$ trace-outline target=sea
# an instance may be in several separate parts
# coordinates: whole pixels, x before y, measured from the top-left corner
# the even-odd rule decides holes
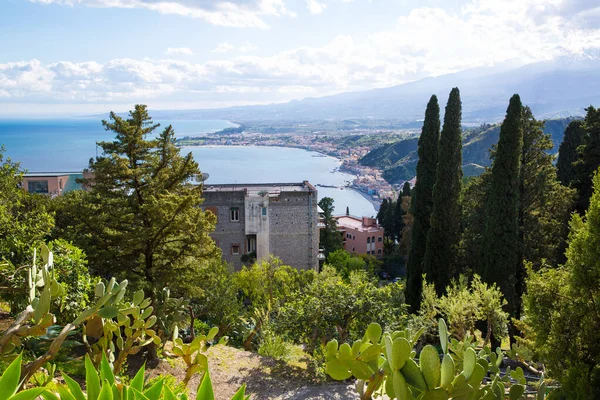
[[[253,146],[191,146],[182,148],[182,153],[192,153],[202,172],[209,174],[206,184],[237,183],[279,183],[308,181],[317,187],[319,197],[333,197],[336,214],[344,214],[347,206],[351,215],[370,216],[377,214],[373,203],[359,192],[342,186],[353,180],[354,176],[339,171],[341,160],[315,152],[292,148]],[[4,156],[20,163],[22,168],[30,172],[79,172],[88,165],[89,159],[99,154],[102,150],[95,143],[113,140],[114,133],[105,131],[98,117],[84,118],[33,120],[0,120],[0,143],[5,149]],[[177,137],[191,136],[218,131],[236,125],[228,121],[214,120],[154,120],[164,127],[172,125]]]

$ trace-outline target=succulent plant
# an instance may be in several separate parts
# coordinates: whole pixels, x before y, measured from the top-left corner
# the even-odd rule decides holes
[[[326,344],[326,372],[335,380],[344,380],[354,376],[357,380],[356,388],[362,399],[371,399],[376,395],[386,394],[392,399],[408,400],[417,397],[422,400],[467,399],[504,399],[507,389],[509,399],[514,400],[519,399],[525,391],[525,378],[522,370],[508,371],[505,377],[500,377],[499,368],[503,355],[499,348],[495,354],[487,346],[477,352],[471,338],[462,342],[449,339],[445,322],[441,318],[438,325],[442,354],[434,347],[430,345],[423,347],[417,360],[413,349],[422,331],[413,335],[408,331],[390,332],[382,333],[381,327],[375,323],[369,325],[363,339],[350,344],[345,343],[339,346],[335,339]],[[543,399],[544,395],[542,391],[537,398]]]

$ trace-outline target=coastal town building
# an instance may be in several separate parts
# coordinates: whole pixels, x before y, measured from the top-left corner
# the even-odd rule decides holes
[[[204,201],[202,208],[218,216],[215,230],[211,235],[222,251],[223,259],[238,270],[245,264],[250,264],[253,259],[266,261],[271,254],[281,259],[283,263],[298,269],[311,269],[318,270],[320,260],[323,256],[319,250],[319,232],[320,228],[317,189],[307,181],[300,183],[246,184],[224,184],[216,185],[204,184],[203,193]]]
[[[360,218],[358,217],[344,215],[336,217],[338,229],[342,236],[344,249],[351,253],[372,255],[378,258],[383,258],[383,243],[384,229],[378,225],[375,218],[365,217]]]
[[[82,189],[83,185],[77,181],[84,178],[83,173],[63,172],[40,172],[36,173],[29,173],[24,175],[22,185],[23,189],[30,193],[44,194],[53,197],[61,195],[73,190]]]

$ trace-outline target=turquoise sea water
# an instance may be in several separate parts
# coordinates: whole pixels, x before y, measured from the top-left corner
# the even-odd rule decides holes
[[[183,152],[192,152],[202,171],[210,174],[207,183],[255,183],[298,182],[307,180],[313,184],[338,186],[352,180],[354,176],[336,171],[341,162],[334,158],[299,149],[268,147],[243,147],[218,146],[214,147],[184,147]],[[21,166],[31,172],[77,172],[86,167],[90,158],[96,155],[96,141],[113,140],[113,133],[105,131],[97,118],[79,118],[64,120],[0,120],[0,143],[5,145],[5,155],[21,163]],[[317,187],[320,198],[327,196],[334,198],[336,207],[335,213],[345,213],[347,205],[350,209],[352,215],[375,215],[374,206],[355,190]],[[208,132],[214,132],[233,125],[227,121],[187,120],[175,120],[173,121],[158,121],[162,126],[173,125],[177,137],[190,136]]]

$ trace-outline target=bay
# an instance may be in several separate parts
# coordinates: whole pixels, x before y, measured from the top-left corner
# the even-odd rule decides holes
[[[210,174],[207,184],[228,183],[254,183],[299,182],[307,180],[314,185],[341,186],[355,178],[351,175],[337,171],[341,162],[337,159],[301,149],[251,146],[243,147],[225,146],[213,147],[184,147],[183,152],[192,152],[202,171]],[[88,165],[89,158],[96,156],[96,142],[113,140],[113,134],[104,130],[98,117],[48,120],[0,120],[0,145],[5,145],[5,156],[21,163],[21,167],[31,172],[79,172]],[[327,196],[334,199],[336,214],[343,214],[348,206],[351,215],[370,216],[377,212],[371,203],[357,191],[347,188],[317,187],[319,198]],[[163,127],[172,124],[177,137],[192,136],[204,133],[213,132],[235,125],[227,121],[207,120],[165,120],[159,121]]]

